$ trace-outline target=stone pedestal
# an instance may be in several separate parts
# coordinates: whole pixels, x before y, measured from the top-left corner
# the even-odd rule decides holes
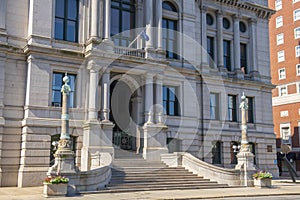
[[[261,188],[264,187],[270,187],[268,188],[272,187],[272,179],[268,178],[264,179],[254,179],[254,186],[257,187]]]
[[[112,130],[114,126],[113,122],[107,121],[103,121],[101,122],[97,120],[93,121],[89,121],[84,124],[83,129],[84,129],[83,136],[83,144],[81,158],[81,170],[84,171],[90,170],[91,166],[91,155],[96,155],[98,151],[98,153],[108,153],[110,154],[112,159],[114,158],[114,149],[112,143]]]
[[[53,184],[44,183],[44,186],[43,191],[44,197],[62,196],[66,196],[67,192],[68,185],[67,183]]]
[[[145,124],[143,128],[144,132],[144,140],[143,157],[144,159],[154,161],[160,161],[160,155],[163,154],[168,153],[167,144],[167,135],[166,131],[168,127],[162,124]]]
[[[240,151],[237,155],[238,163],[235,168],[235,169],[239,169],[241,172],[241,185],[246,186],[253,186],[253,180],[252,175],[255,171],[255,168],[253,164],[253,160],[254,156],[251,152],[247,151],[243,152],[244,151]]]

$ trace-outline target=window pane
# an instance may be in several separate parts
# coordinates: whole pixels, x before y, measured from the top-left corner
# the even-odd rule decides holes
[[[171,101],[175,101],[175,88],[169,88],[169,100]]]
[[[64,10],[65,10],[64,6],[65,0],[56,0],[55,5],[55,16],[59,17],[64,18]]]
[[[68,0],[68,19],[76,20],[77,18],[77,0]]]
[[[122,14],[122,31],[129,30],[130,30],[130,21],[131,17],[130,16],[130,12],[123,11]]]
[[[119,25],[120,27],[119,20],[119,11],[113,8],[111,10],[111,34],[114,35],[119,33]]]
[[[59,91],[53,91],[52,94],[52,103],[61,103],[61,92]]]
[[[76,22],[72,21],[68,21],[67,24],[67,36],[66,40],[69,41],[76,41]]]
[[[174,102],[169,102],[169,115],[175,115],[175,106]]]
[[[167,87],[163,86],[163,100],[167,100]]]
[[[63,40],[64,31],[64,27],[63,20],[61,19],[56,18],[55,21],[55,39],[58,39]]]

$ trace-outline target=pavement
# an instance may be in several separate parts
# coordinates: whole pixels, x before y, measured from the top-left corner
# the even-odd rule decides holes
[[[47,199],[64,200],[68,199],[73,200],[79,199],[84,200],[90,199],[113,200],[158,200],[165,199],[163,200],[186,199],[212,199],[221,198],[246,197],[269,196],[277,196],[296,195],[300,195],[300,182],[298,179],[295,184],[289,179],[278,179],[272,181],[272,188],[243,187],[220,188],[210,189],[184,190],[172,190],[152,191],[134,192],[112,193],[99,193],[95,192],[83,193],[77,196],[67,197],[51,197],[47,198],[43,196],[43,187],[28,187],[24,188],[10,187],[0,187],[0,200],[43,200]]]

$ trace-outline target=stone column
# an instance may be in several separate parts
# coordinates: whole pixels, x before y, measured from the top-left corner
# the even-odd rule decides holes
[[[110,13],[111,7],[111,0],[105,0],[105,23],[104,21],[105,31],[104,38],[107,40],[109,40],[110,36],[110,15],[111,11]]]
[[[90,79],[89,96],[89,103],[88,114],[88,118],[90,121],[97,120],[98,118],[98,114],[96,102],[97,102],[97,96],[98,78],[98,70],[91,68],[90,71]]]
[[[153,49],[153,37],[152,33],[153,21],[153,0],[149,0],[145,1],[145,8],[147,8],[143,11],[145,11],[146,30],[146,34],[149,36],[149,40],[147,41],[146,42],[146,49]]]
[[[2,28],[4,31],[6,28],[6,9],[7,11],[6,4],[6,0],[0,0],[0,32]]]
[[[163,119],[163,109],[162,100],[163,102],[162,95],[162,90],[163,84],[162,77],[161,75],[157,75],[156,78],[156,100],[155,105],[156,103],[155,109],[156,123],[160,124],[164,124]]]
[[[162,40],[163,36],[162,29],[162,0],[156,0],[156,21],[157,25],[156,23],[157,29],[157,48],[158,50],[162,50],[163,44]]]
[[[206,16],[207,12],[206,14],[206,9],[207,8],[203,7],[201,9],[201,23],[202,29],[201,33],[202,47],[203,52],[202,53],[202,64],[207,65],[208,63],[209,54],[208,54],[206,50],[207,50],[207,31]]]
[[[249,28],[250,34],[250,60],[251,66],[250,73],[256,75],[260,72],[258,71],[257,58],[257,35],[256,24],[256,20],[254,19],[250,19],[249,21],[250,27],[249,26],[250,30]]]
[[[246,97],[243,92],[243,94],[241,98],[241,102],[239,107],[241,110],[242,123],[241,128],[242,131],[241,146],[239,153],[237,155],[238,163],[235,168],[240,170],[241,172],[241,177],[240,175],[241,181],[241,185],[246,186],[253,186],[253,182],[252,175],[255,170],[254,164],[253,160],[254,156],[250,151],[247,136],[247,123],[246,121],[247,117],[248,103]]]
[[[102,76],[102,95],[103,99],[102,104],[102,109],[104,120],[104,121],[109,122],[110,103],[110,73],[109,71],[105,71]]]
[[[224,67],[223,54],[223,15],[221,11],[219,9],[217,12],[217,66],[222,69]]]
[[[145,86],[145,124],[153,124],[153,74],[148,74],[146,75]]]
[[[233,40],[234,44],[234,70],[236,71],[240,71],[241,66],[240,59],[240,38],[239,21],[240,23],[239,17],[240,16],[236,15],[234,17],[234,42]]]
[[[71,90],[70,86],[68,85],[69,79],[67,75],[67,73],[63,79],[63,80],[65,84],[62,87],[61,91],[63,94],[62,105],[61,126],[61,134],[59,142],[57,151],[55,153],[55,164],[51,167],[49,168],[48,175],[65,174],[71,174],[76,172],[74,162],[74,153],[71,149],[71,142],[69,132],[69,124],[68,103],[68,97]]]
[[[99,15],[98,10],[99,12],[99,0],[92,0],[91,3],[91,37],[97,37],[95,38],[99,37],[98,30],[98,26],[99,22],[98,24]]]

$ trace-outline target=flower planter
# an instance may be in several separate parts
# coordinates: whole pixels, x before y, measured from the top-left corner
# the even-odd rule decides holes
[[[52,196],[65,196],[67,194],[67,190],[68,184],[66,183],[54,184],[44,183],[44,190],[43,192],[45,197]]]
[[[271,187],[272,185],[272,179],[268,178],[263,178],[265,179],[254,179],[254,186],[259,187]]]

